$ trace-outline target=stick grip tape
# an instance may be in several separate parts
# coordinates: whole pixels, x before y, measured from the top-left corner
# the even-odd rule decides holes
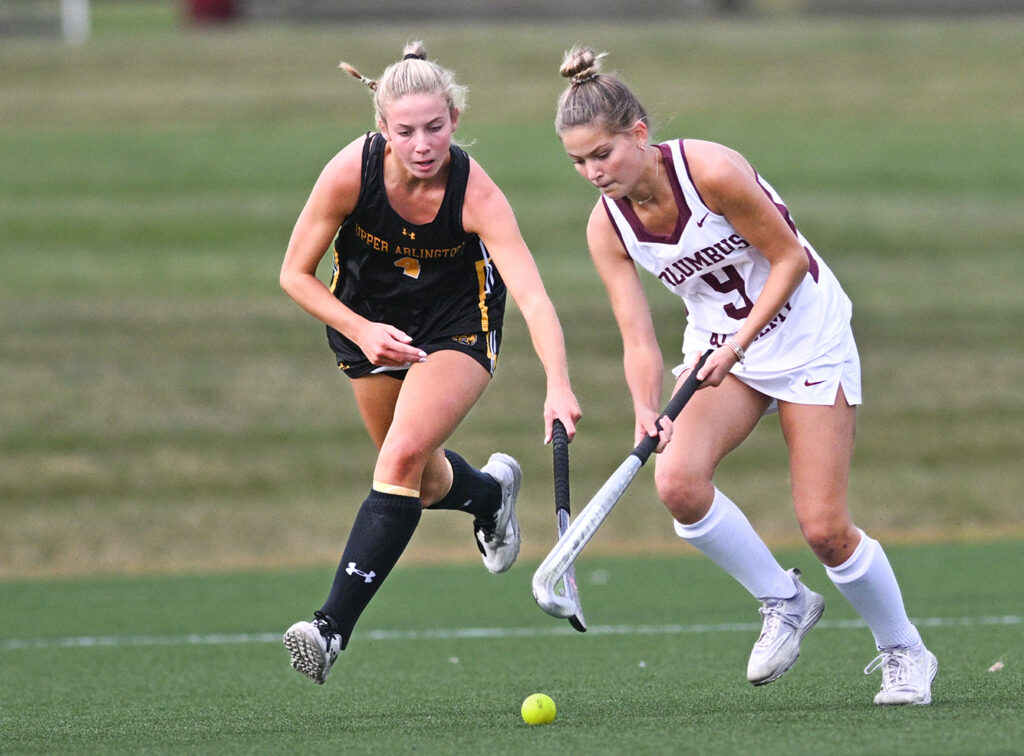
[[[552,425],[552,437],[554,484],[555,502],[556,511],[564,511],[568,514],[570,509],[568,437],[563,423],[556,418]]]

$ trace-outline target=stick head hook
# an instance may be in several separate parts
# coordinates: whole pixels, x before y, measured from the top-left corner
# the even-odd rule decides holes
[[[560,618],[567,619],[574,616],[577,611],[576,603],[558,592],[555,587],[558,581],[563,576],[544,574],[539,569],[533,577],[532,586],[533,594],[537,603],[544,611],[553,616]]]

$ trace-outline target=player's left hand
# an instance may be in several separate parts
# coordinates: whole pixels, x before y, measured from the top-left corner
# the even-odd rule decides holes
[[[559,419],[565,428],[567,437],[570,442],[574,439],[576,428],[576,424],[583,415],[574,393],[568,387],[561,389],[555,389],[549,388],[545,402],[544,413],[545,432],[544,439],[544,444],[550,443],[552,439],[552,425],[555,419]]]

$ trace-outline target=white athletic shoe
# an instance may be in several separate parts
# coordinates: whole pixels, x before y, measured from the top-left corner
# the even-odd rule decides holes
[[[881,653],[865,668],[864,673],[869,675],[881,667],[882,673],[881,689],[874,699],[875,705],[925,705],[931,703],[931,684],[937,674],[938,668],[937,658],[922,644],[914,648],[900,647],[881,649]]]
[[[799,658],[801,640],[819,620],[824,610],[823,597],[802,584],[799,570],[792,568],[789,572],[797,589],[795,596],[785,599],[770,599],[763,602],[760,612],[764,618],[761,635],[753,647],[748,664],[747,679],[755,685],[767,684],[781,677]]]
[[[515,507],[520,488],[522,475],[520,466],[516,460],[505,454],[494,452],[481,470],[495,479],[501,485],[502,503],[492,521],[488,522],[474,519],[474,532],[485,565],[491,573],[500,573],[509,569],[516,560],[520,549],[521,537]]]
[[[293,624],[284,635],[284,642],[291,655],[291,666],[305,676],[322,685],[341,650],[341,636],[332,629],[329,622],[321,616],[317,616],[312,622],[302,621]]]

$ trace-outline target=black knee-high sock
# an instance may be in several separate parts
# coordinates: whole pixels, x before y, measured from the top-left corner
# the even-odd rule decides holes
[[[345,648],[358,618],[398,560],[415,531],[422,512],[422,506],[419,498],[382,493],[374,490],[363,503],[355,519],[329,595],[320,612],[328,617],[342,637],[341,648]]]
[[[501,486],[493,477],[473,467],[455,452],[445,448],[444,452],[452,467],[453,473],[453,481],[450,491],[439,501],[431,505],[428,509],[444,509],[464,511],[472,514],[477,518],[485,518],[493,515],[501,505]]]

